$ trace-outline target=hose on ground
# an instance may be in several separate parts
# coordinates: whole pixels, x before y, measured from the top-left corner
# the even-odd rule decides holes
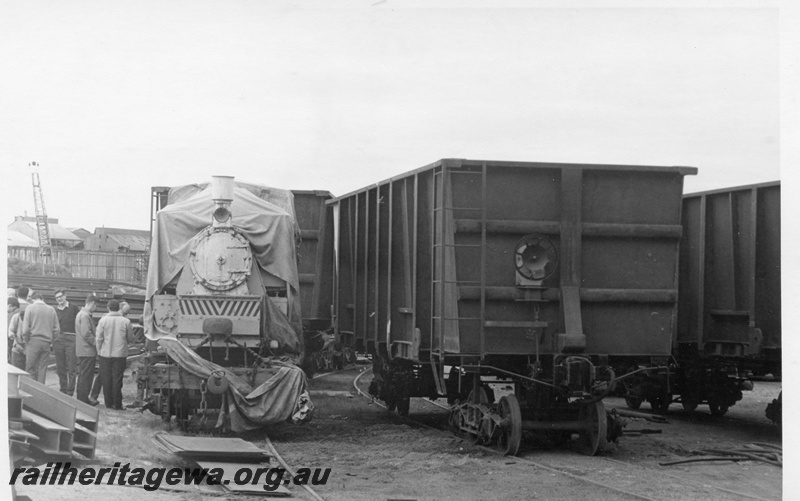
[[[660,463],[663,466],[667,466],[688,463],[711,461],[739,461],[750,460],[763,462],[774,466],[783,467],[782,456],[782,447],[770,444],[760,443],[746,444],[740,448],[728,449],[706,449],[693,452],[696,454],[705,454],[702,456]]]

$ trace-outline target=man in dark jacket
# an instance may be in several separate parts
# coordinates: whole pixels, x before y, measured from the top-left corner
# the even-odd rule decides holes
[[[59,379],[60,391],[70,396],[74,393],[77,374],[77,367],[75,325],[75,320],[80,310],[79,306],[69,303],[63,290],[57,290],[54,295],[57,303],[56,311],[61,329],[61,335],[54,341],[53,346],[56,362],[56,371]]]
[[[97,400],[91,399],[89,395],[95,376],[95,368],[97,355],[95,333],[95,326],[93,321],[92,314],[96,309],[96,298],[95,294],[90,294],[85,301],[85,305],[78,314],[75,320],[76,337],[75,346],[79,369],[76,387],[76,398],[80,401],[93,405],[98,405]]]

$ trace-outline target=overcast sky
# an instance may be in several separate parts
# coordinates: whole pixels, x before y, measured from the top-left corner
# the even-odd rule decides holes
[[[19,2],[3,4],[0,26],[5,65],[0,163],[8,192],[2,201],[5,219],[34,210],[29,163],[38,161],[48,215],[68,227],[149,228],[150,188],[207,181],[214,174],[233,175],[242,180],[290,189],[322,189],[339,195],[446,157],[508,160],[696,166],[700,175],[686,180],[688,192],[780,179],[780,112],[779,9],[714,8],[511,8],[520,3],[472,2],[492,8],[411,8],[431,2],[356,1],[340,2],[185,1],[134,1]]]

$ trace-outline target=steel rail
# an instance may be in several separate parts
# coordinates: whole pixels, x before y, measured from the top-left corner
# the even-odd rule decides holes
[[[338,369],[340,370],[336,370],[324,373],[318,373],[313,375],[310,379],[317,379],[339,372],[343,369]]]
[[[627,491],[599,482],[578,476],[565,471],[542,464],[520,456],[516,456],[515,458],[533,465],[540,468],[556,473],[581,482],[601,487],[632,498],[647,501],[658,501],[654,499]],[[358,394],[379,406],[388,409],[387,407],[362,391],[358,386],[358,382],[361,377],[372,369],[370,368],[360,372],[354,379],[353,385]],[[430,426],[408,417],[397,415],[402,418],[425,428],[442,432],[444,430]],[[496,455],[503,455],[500,451],[484,446],[475,446],[478,448]]]
[[[682,477],[677,476],[662,470],[658,470],[660,475],[670,477],[675,479],[682,483],[690,483],[699,488],[709,486],[721,491],[728,493],[736,494],[744,498],[753,499],[760,501],[769,501],[769,500],[750,494],[729,490],[721,487],[708,484],[704,484]],[[603,457],[604,460],[630,467],[632,466],[644,470],[648,470],[648,469],[635,463],[630,463],[607,457]]]
[[[573,475],[567,472],[548,466],[539,463],[524,457],[517,456],[516,458],[520,460],[534,465],[584,482],[602,486],[611,490],[641,499],[645,499],[655,501],[650,498],[626,491],[594,481]],[[360,395],[370,400],[380,407],[387,408],[382,404],[369,395],[363,392],[358,386],[358,380],[371,368],[363,371],[354,379],[353,386]],[[767,501],[766,499],[750,494],[732,491],[718,486],[710,485],[710,487],[729,494],[736,494],[743,498],[761,501]],[[674,475],[667,472],[659,470],[659,474],[673,478],[682,482],[688,482],[698,487],[702,487],[707,484],[700,484],[691,480]],[[629,463],[604,456],[604,460],[619,464],[628,467],[632,466],[644,470],[649,470],[649,469],[633,463]],[[399,416],[427,429],[442,431],[440,428],[436,428],[417,421],[412,418]],[[444,409],[448,410],[449,408],[428,399],[424,398],[423,401]],[[484,450],[499,455],[499,451],[483,446],[475,446]],[[773,444],[760,443],[754,444],[766,447],[777,448]],[[740,421],[750,422],[746,420],[736,419]]]
[[[275,448],[267,435],[264,435],[264,439],[268,448],[270,449],[270,451],[278,461],[283,467],[293,478],[297,476],[296,472],[292,469],[280,455]],[[302,486],[316,501],[324,501],[324,499],[311,488],[311,487],[304,483]]]

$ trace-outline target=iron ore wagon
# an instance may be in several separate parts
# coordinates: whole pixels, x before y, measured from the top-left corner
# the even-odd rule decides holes
[[[679,369],[675,391],[685,409],[694,410],[698,405],[707,404],[712,414],[722,415],[743,396],[741,390],[752,388],[748,377],[770,375],[781,377],[781,272],[780,181],[722,189],[685,195],[683,201],[683,219],[684,236],[681,248],[680,294],[676,353]],[[780,410],[770,418],[776,421],[780,419]]]
[[[591,456],[620,434],[621,428],[600,402],[620,382],[639,373],[638,368],[623,376],[617,369],[644,365],[667,367],[677,326],[679,245],[681,236],[681,201],[684,176],[697,173],[695,168],[510,162],[446,159],[329,201],[334,227],[334,328],[341,341],[373,354],[372,394],[406,415],[411,397],[445,397],[453,404],[449,420],[454,427],[485,443],[495,443],[505,454],[517,454],[524,430],[542,433],[557,441],[571,441],[582,452]]]

